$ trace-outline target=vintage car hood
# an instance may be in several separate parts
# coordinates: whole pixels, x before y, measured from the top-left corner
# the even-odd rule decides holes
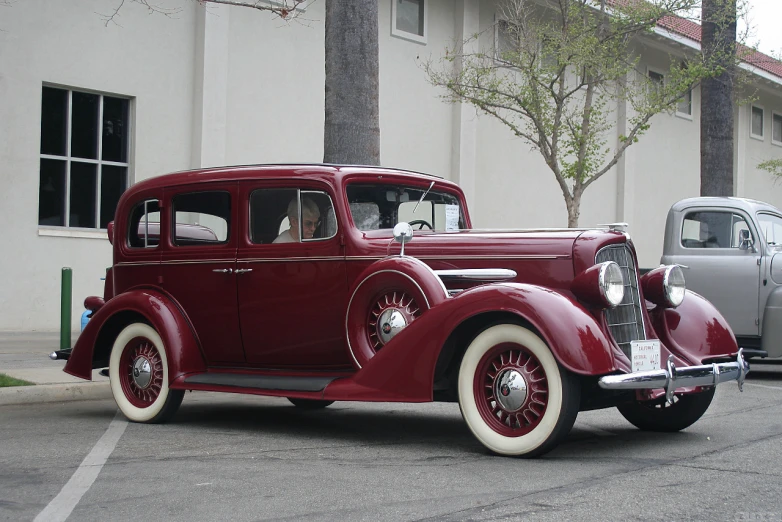
[[[585,231],[580,229],[494,230],[482,230],[443,232],[415,231],[412,241],[405,245],[405,254],[422,257],[434,256],[440,258],[452,257],[461,259],[468,258],[570,258],[573,254],[573,243]],[[385,255],[399,254],[400,244],[394,241],[389,230],[363,232],[366,242],[375,248],[383,246]]]

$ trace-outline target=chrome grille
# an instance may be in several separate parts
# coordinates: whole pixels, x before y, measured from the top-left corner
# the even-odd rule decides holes
[[[634,340],[646,340],[645,334],[638,281],[638,276],[632,253],[626,244],[607,246],[598,252],[596,258],[596,263],[602,263],[608,261],[614,261],[622,268],[625,284],[625,291],[622,303],[612,309],[606,309],[605,314],[609,329],[616,343],[630,359],[631,353],[630,343]]]

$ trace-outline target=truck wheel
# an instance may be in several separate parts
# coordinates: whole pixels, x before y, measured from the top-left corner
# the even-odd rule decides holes
[[[288,400],[295,406],[301,409],[311,410],[322,409],[327,407],[335,401],[323,400],[312,399],[290,398],[289,396]]]
[[[112,348],[109,367],[110,384],[114,398],[119,408],[128,419],[135,422],[150,423],[164,422],[171,418],[177,410],[184,396],[184,390],[169,390],[167,355],[164,344],[158,333],[149,325],[142,323],[133,323],[124,328],[117,337]]]
[[[664,398],[654,401],[636,401],[618,406],[617,408],[624,418],[641,430],[657,432],[674,432],[682,430],[693,424],[705,413],[712,401],[716,388],[712,387],[700,393],[681,395],[675,395],[673,404],[668,404]]]
[[[531,331],[516,324],[501,324],[485,329],[471,342],[462,359],[458,379],[459,404],[463,416],[473,434],[491,451],[504,455],[528,457],[539,456],[553,449],[570,431],[575,421],[580,405],[580,384],[577,377],[560,366],[543,340]]]

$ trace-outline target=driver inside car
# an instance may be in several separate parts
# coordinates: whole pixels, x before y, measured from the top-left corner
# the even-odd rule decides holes
[[[320,223],[320,211],[316,203],[312,199],[304,197],[302,201],[301,217],[302,221],[301,225],[302,235],[304,240],[313,239],[316,230]],[[285,230],[274,239],[273,243],[282,243],[299,242],[299,217],[298,198],[294,197],[288,205],[287,215],[290,225],[289,229]]]

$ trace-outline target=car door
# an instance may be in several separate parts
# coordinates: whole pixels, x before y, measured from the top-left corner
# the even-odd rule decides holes
[[[334,212],[334,194],[326,184],[307,182],[248,181],[240,183],[240,197],[243,202],[241,220],[244,229],[237,252],[237,285],[242,337],[248,364],[266,368],[350,368],[345,342],[344,326],[347,295],[344,250]],[[292,240],[287,231],[292,224],[287,215],[291,210],[295,220],[310,221],[310,227],[320,220],[316,228],[309,228],[314,237],[306,238],[308,232],[298,229],[299,238],[304,231],[304,241]],[[309,213],[309,207],[317,209],[318,218],[314,219]]]
[[[165,199],[166,215],[164,222],[166,243],[162,255],[163,288],[173,296],[185,312],[197,335],[208,364],[214,366],[244,365],[245,361],[238,320],[235,263],[237,239],[237,227],[236,182],[178,186],[167,190]]]
[[[759,247],[754,253],[751,249],[741,250],[740,245],[740,230],[749,230],[756,246],[760,247],[757,233],[750,219],[740,211],[729,209],[690,209],[685,213],[682,225],[680,251],[682,255],[676,257],[676,262],[688,267],[685,272],[687,288],[701,294],[715,305],[730,325],[736,336],[755,336],[759,334],[759,313],[760,255]]]

